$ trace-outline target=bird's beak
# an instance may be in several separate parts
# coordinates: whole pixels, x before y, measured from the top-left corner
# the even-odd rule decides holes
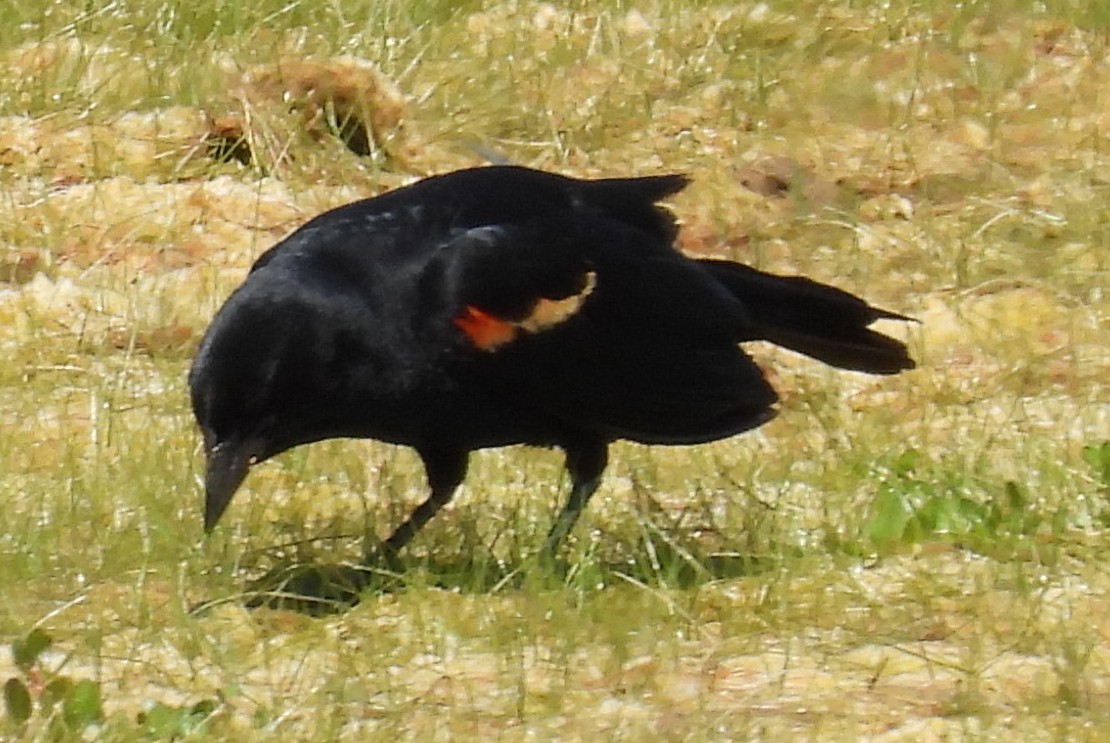
[[[204,528],[206,533],[210,533],[228,506],[233,496],[245,478],[250,467],[256,460],[253,442],[224,441],[217,444],[207,451],[205,486],[206,495],[204,519]]]

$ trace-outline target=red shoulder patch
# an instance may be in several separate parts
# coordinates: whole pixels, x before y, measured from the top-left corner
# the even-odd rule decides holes
[[[596,287],[596,274],[591,270],[581,276],[581,287],[578,292],[559,299],[540,297],[535,300],[526,315],[518,320],[507,320],[496,317],[472,305],[464,305],[457,316],[452,318],[452,323],[464,333],[475,347],[481,350],[492,351],[513,340],[520,331],[533,334],[542,332],[566,321],[577,313]]]
[[[492,351],[514,339],[518,328],[512,323],[495,317],[471,305],[465,305],[457,316],[452,319],[453,324],[465,334],[476,348],[483,350]]]

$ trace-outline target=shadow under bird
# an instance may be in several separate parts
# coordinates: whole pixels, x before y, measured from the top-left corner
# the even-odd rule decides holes
[[[263,254],[216,315],[200,344],[188,379],[206,456],[204,527],[212,531],[252,466],[296,446],[336,437],[376,439],[414,448],[423,462],[430,494],[384,543],[385,553],[397,552],[448,502],[465,475],[471,450],[517,444],[561,448],[572,483],[569,499],[554,521],[544,551],[553,554],[599,485],[611,441],[623,439],[649,444],[686,445],[722,439],[759,426],[775,416],[776,393],[739,343],[766,340],[843,369],[889,375],[915,366],[903,343],[868,328],[877,319],[909,320],[843,291],[802,277],[778,276],[725,260],[693,259],[675,250],[676,222],[657,202],[685,187],[682,175],[587,181],[515,166],[493,166],[448,173],[320,214]]]

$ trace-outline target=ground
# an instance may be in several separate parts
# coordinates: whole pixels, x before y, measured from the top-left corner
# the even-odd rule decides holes
[[[1107,295],[1110,168],[1110,12],[1075,2],[786,2],[369,3],[95,0],[0,5],[0,419],[0,504],[0,680],[6,683],[3,738],[303,740],[1103,740],[1110,736],[1110,534],[1110,299]],[[214,535],[201,538],[201,454],[184,387],[190,357],[210,317],[259,253],[317,212],[437,172],[502,160],[582,176],[689,173],[694,183],[669,204],[682,221],[681,249],[829,281],[922,323],[882,327],[907,339],[921,368],[894,378],[838,373],[774,348],[751,347],[783,396],[781,416],[756,433],[696,448],[617,446],[603,486],[568,544],[566,576],[552,576],[534,558],[566,487],[557,452],[511,449],[477,454],[462,494],[412,545],[397,589],[367,594],[355,609],[322,618],[225,602],[198,616],[188,611],[197,601],[236,597],[258,572],[296,561],[353,559],[424,496],[422,474],[412,453],[372,442],[331,442],[295,450],[254,471]]]

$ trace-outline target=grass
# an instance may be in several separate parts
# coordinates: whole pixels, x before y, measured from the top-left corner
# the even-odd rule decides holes
[[[0,736],[10,739],[587,740],[1104,740],[1110,733],[1110,580],[1103,566],[1110,515],[1108,276],[1107,13],[1097,2],[895,2],[641,3],[367,3],[96,0],[0,4],[0,339],[7,362],[0,370],[0,504],[0,643],[0,681],[7,681]],[[753,346],[783,395],[782,415],[755,434],[702,447],[667,449],[618,444],[602,490],[569,542],[565,580],[538,569],[533,558],[566,487],[557,453],[521,450],[477,454],[463,492],[406,553],[403,590],[374,595],[344,614],[322,618],[222,604],[201,618],[186,611],[196,601],[236,595],[252,575],[295,559],[351,559],[423,497],[423,477],[412,454],[372,442],[331,442],[294,451],[254,471],[214,537],[200,539],[200,454],[184,387],[190,355],[209,318],[259,252],[319,210],[431,173],[483,162],[483,153],[580,176],[687,171],[696,182],[672,204],[683,221],[682,248],[830,281],[924,321],[908,333],[921,369],[889,380],[834,373],[778,350]],[[404,117],[385,126],[362,158],[282,108],[236,96],[236,77],[260,64],[343,55],[371,59],[403,95]],[[269,155],[248,163],[208,156],[210,120],[250,113]],[[784,193],[759,192],[758,184],[785,171]]]

